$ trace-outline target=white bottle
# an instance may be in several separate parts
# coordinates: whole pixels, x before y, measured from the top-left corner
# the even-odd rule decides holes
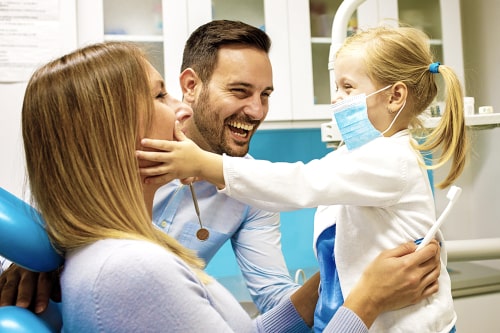
[[[475,111],[475,109],[474,105],[475,101],[474,97],[464,97],[464,114],[467,116],[474,115]]]

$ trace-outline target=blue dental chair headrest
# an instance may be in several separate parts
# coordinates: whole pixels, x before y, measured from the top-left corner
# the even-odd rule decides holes
[[[63,259],[54,249],[51,244],[44,228],[45,224],[38,212],[28,204],[2,188],[0,188],[0,255],[21,266],[32,271],[45,272],[53,271],[63,264]]]
[[[34,208],[2,188],[0,188],[0,256],[4,257],[28,270],[39,272],[47,272],[55,270],[63,264],[64,260],[54,249],[51,244],[44,228],[45,224],[41,216]],[[47,311],[39,317],[30,311],[16,306],[10,306],[0,307],[0,332],[22,333],[27,332],[57,332],[61,324],[59,309],[57,305],[51,302]]]

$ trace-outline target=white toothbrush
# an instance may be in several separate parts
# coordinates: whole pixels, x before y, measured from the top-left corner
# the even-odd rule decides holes
[[[423,239],[420,243],[415,251],[419,250],[428,244],[434,237],[437,231],[440,227],[446,218],[450,211],[453,206],[462,192],[461,188],[456,186],[452,186],[448,192],[446,197],[450,200],[445,209],[439,217],[438,219],[432,226]]]

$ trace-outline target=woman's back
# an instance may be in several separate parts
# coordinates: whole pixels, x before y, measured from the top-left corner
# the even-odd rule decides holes
[[[108,239],[97,242],[68,254],[61,282],[63,293],[63,332],[100,331],[134,332],[171,331],[232,331],[245,332],[252,331],[252,321],[231,295],[214,280],[206,286],[201,283],[194,272],[176,256],[157,245],[145,241],[118,239]]]

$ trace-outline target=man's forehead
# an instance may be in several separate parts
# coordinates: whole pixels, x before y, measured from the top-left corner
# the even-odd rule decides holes
[[[215,67],[213,73],[212,78],[218,78],[226,83],[224,84],[257,86],[259,85],[272,86],[272,69],[268,59],[258,59],[252,55],[251,57],[245,56],[241,57],[237,56],[223,57],[220,58]]]

